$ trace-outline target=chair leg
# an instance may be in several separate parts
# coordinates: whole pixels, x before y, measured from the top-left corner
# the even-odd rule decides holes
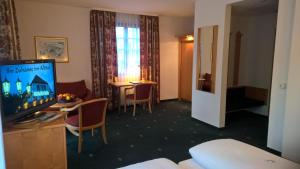
[[[135,116],[136,108],[136,103],[134,101],[133,107],[134,105],[133,112],[133,116]]]
[[[127,102],[125,97],[124,104],[124,112],[126,113]]]
[[[83,132],[79,131],[78,144],[78,154],[82,153],[81,152],[83,139],[82,138],[82,133]]]
[[[141,103],[143,110],[145,110],[146,103],[145,105],[145,103]]]
[[[94,135],[94,129],[92,127],[91,133],[93,137]]]
[[[102,132],[102,135],[104,143],[107,144],[106,130],[105,125],[105,123],[101,128]]]
[[[149,112],[152,113],[151,102],[151,100],[149,100],[148,103]]]

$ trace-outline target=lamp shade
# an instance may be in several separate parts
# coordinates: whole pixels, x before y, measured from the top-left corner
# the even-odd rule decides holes
[[[20,95],[22,92],[22,83],[18,77],[16,84],[17,90]]]
[[[5,77],[5,79],[2,84],[3,91],[5,96],[8,96],[10,91],[10,83]]]

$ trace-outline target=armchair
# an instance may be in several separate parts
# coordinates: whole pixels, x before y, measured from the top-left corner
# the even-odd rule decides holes
[[[106,145],[107,143],[105,124],[106,112],[107,107],[108,99],[104,98],[99,98],[101,99],[93,99],[79,104],[71,108],[64,108],[60,110],[62,111],[69,112],[71,111],[78,110],[79,114],[71,116],[66,118],[65,123],[66,123],[66,127],[70,132],[76,136],[78,136],[78,154],[79,152],[80,154],[83,140],[82,138],[83,136],[83,131],[90,130],[92,130],[92,136],[93,134],[93,130],[96,128],[101,127],[103,140]]]
[[[76,98],[80,98],[81,100],[86,101],[92,99],[93,97],[91,92],[86,86],[85,80],[79,80],[81,81],[71,82],[58,82],[56,83],[57,95],[61,94],[68,93],[74,94]],[[78,111],[76,110],[71,112],[70,113],[69,111],[68,116],[72,116],[78,114]],[[47,110],[59,111],[57,109],[57,108],[47,108]]]
[[[87,88],[84,80],[80,80],[82,81],[70,82],[57,82],[56,85],[57,90],[57,94],[70,93],[76,95],[74,96],[83,100],[83,101],[88,100],[92,98],[92,94],[90,90]]]

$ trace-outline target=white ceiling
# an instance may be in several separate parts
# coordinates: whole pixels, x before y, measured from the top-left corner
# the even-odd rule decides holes
[[[175,16],[194,16],[194,6],[195,0],[29,0],[31,1],[46,2],[58,4],[62,4],[66,5],[100,9],[106,10],[110,10],[120,12],[140,14],[156,15]]]
[[[245,0],[240,2],[232,4],[233,8],[233,15],[261,15],[271,13],[277,13],[278,9],[278,0]]]

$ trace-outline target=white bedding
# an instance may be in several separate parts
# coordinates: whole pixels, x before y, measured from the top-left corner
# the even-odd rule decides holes
[[[300,169],[300,165],[277,156],[255,147],[235,140],[229,139],[220,139],[206,142],[193,147],[189,151],[193,158],[184,161],[180,161],[178,165],[171,161],[165,158],[161,158],[143,162],[134,164],[119,169]]]
[[[172,162],[172,161],[165,158],[158,158],[160,159],[156,159],[143,162],[130,165],[125,167],[119,168],[120,169],[180,169],[177,165],[176,163]]]
[[[182,169],[205,169],[201,167],[196,161],[192,159],[187,159],[189,160],[185,160],[178,163],[179,168]]]
[[[300,169],[300,165],[282,158],[250,145],[231,139],[222,139],[210,141],[203,143],[191,148],[189,151],[194,160],[201,165],[204,169],[222,169],[226,168],[231,169]]]

